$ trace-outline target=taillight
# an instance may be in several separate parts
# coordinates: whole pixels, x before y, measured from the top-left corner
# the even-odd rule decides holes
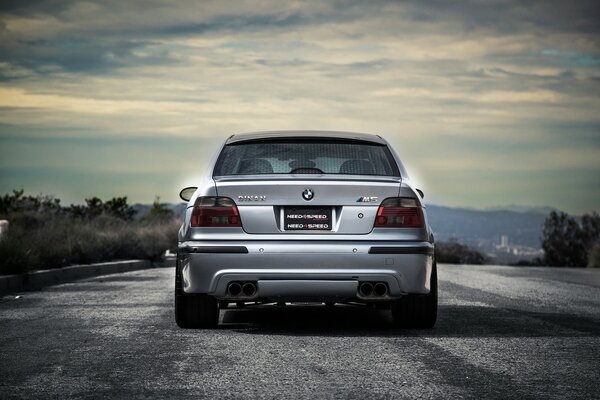
[[[241,222],[237,207],[233,200],[227,197],[201,197],[196,200],[192,213],[191,222],[191,227],[241,227]]]
[[[417,199],[411,198],[388,198],[382,202],[378,210],[374,227],[403,228],[422,228],[424,225],[424,216],[420,205]]]

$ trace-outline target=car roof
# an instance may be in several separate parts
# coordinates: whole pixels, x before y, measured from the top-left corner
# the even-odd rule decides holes
[[[227,144],[237,143],[245,141],[251,141],[274,138],[281,139],[308,138],[331,139],[340,139],[366,141],[383,145],[388,144],[380,136],[371,134],[351,132],[335,131],[301,130],[291,130],[287,131],[270,131],[236,134],[229,137],[226,143]]]

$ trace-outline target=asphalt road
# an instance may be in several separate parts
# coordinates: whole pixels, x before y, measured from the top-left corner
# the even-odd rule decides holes
[[[212,331],[177,329],[173,316],[173,268],[154,269],[101,277],[22,294],[22,298],[4,297],[0,302],[0,398],[280,398],[293,399],[338,398],[359,399],[376,398],[529,399],[600,398],[600,270],[587,270],[440,265],[440,306],[438,324],[430,331],[391,329],[389,312],[353,306],[263,306],[221,311],[222,326]]]

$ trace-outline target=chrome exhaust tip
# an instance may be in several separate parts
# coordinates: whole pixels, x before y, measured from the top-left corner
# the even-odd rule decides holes
[[[230,296],[235,297],[239,295],[242,291],[242,287],[239,283],[235,282],[233,282],[229,284],[227,288],[227,291]]]
[[[242,287],[242,291],[244,295],[249,297],[253,296],[256,292],[257,290],[256,285],[252,282],[245,282]]]
[[[370,296],[373,292],[373,285],[369,282],[363,282],[359,287],[359,292],[361,295],[366,297]]]
[[[382,297],[386,295],[387,295],[388,289],[386,284],[382,282],[378,282],[374,285],[373,290],[374,294],[377,296]]]

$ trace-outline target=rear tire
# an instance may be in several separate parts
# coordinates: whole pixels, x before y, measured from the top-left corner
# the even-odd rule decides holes
[[[214,297],[204,294],[186,294],[183,290],[181,268],[178,257],[177,261],[175,281],[175,318],[177,325],[181,328],[211,328],[216,327],[218,323],[219,313],[218,302]]]
[[[392,313],[394,325],[403,328],[430,329],[435,325],[437,317],[438,296],[437,273],[437,266],[434,260],[432,271],[430,285],[430,293],[426,295],[407,295],[396,301],[392,305]]]

